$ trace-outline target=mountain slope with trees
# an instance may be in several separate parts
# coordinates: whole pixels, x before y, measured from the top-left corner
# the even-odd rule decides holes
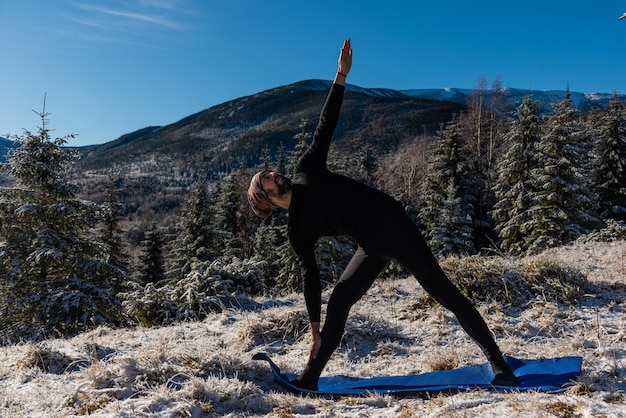
[[[137,323],[156,325],[204,317],[207,313],[225,306],[235,295],[275,294],[300,288],[299,267],[286,239],[287,215],[281,209],[263,221],[250,212],[245,194],[251,175],[258,169],[277,167],[288,174],[309,142],[328,89],[328,82],[310,81],[268,91],[203,111],[167,127],[147,128],[108,144],[83,150],[82,160],[76,161],[78,150],[64,147],[65,139],[49,137],[47,114],[42,113],[43,129],[14,138],[17,146],[0,166],[9,180],[0,190],[0,310],[0,341],[51,334],[68,335],[92,326]],[[624,107],[617,95],[606,109],[582,112],[574,107],[569,97],[554,103],[550,113],[538,114],[538,104],[529,97],[518,107],[517,118],[511,115],[506,91],[496,82],[490,90],[482,80],[465,106],[413,99],[390,90],[350,88],[328,161],[329,168],[384,190],[400,201],[422,229],[438,256],[502,253],[529,255],[578,240],[617,240],[626,238],[626,227],[622,219],[626,193],[623,166],[626,144]],[[320,239],[316,247],[321,277],[326,285],[335,281],[352,255],[355,243],[344,236]],[[404,273],[393,263],[383,275],[397,277]]]

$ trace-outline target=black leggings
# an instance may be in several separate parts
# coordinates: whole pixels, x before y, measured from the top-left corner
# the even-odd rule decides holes
[[[336,285],[328,302],[326,319],[321,333],[322,344],[317,357],[308,364],[300,379],[304,381],[317,381],[329,358],[340,343],[350,309],[368,290],[378,275],[385,267],[391,258],[395,259],[412,273],[423,288],[438,302],[453,313],[469,336],[477,343],[492,365],[499,368],[506,367],[500,350],[483,318],[469,300],[463,296],[453,283],[446,276],[415,225],[407,225],[409,229],[394,235],[393,242],[387,242],[384,250],[375,249],[367,251],[363,247],[358,248]]]

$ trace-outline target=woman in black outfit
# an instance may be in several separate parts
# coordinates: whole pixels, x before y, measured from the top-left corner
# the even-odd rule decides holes
[[[262,218],[268,216],[274,207],[283,207],[289,210],[288,236],[291,244],[298,257],[304,282],[304,294],[311,325],[312,340],[310,354],[305,370],[292,384],[317,391],[317,381],[331,355],[340,343],[350,308],[366,293],[375,279],[391,259],[395,259],[411,272],[427,292],[442,305],[454,313],[465,331],[472,337],[486,355],[494,372],[493,385],[517,385],[517,379],[505,361],[485,322],[473,305],[460,292],[446,276],[428,247],[421,233],[398,202],[386,194],[347,177],[328,171],[326,161],[331,139],[336,126],[344,94],[346,77],[351,69],[352,55],[350,40],[345,40],[338,61],[338,70],[321,114],[312,143],[298,163],[293,181],[275,172],[266,170],[258,173],[252,178],[247,196],[253,211]],[[314,250],[315,243],[321,236],[348,235],[357,241],[358,248],[336,285],[328,302],[326,320],[320,333],[321,285]]]

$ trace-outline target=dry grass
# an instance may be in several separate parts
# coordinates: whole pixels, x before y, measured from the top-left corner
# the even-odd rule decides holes
[[[268,351],[285,372],[298,373],[304,366],[308,348],[308,327],[302,295],[288,295],[268,307],[253,310],[231,309],[210,315],[206,320],[156,328],[121,329],[100,328],[67,340],[57,339],[38,344],[19,344],[0,348],[0,416],[23,417],[27,416],[166,417],[268,416],[273,417],[503,417],[626,417],[624,393],[626,389],[626,306],[624,297],[626,280],[626,242],[590,243],[552,250],[536,257],[521,259],[486,258],[448,259],[443,264],[460,287],[475,300],[505,352],[521,358],[583,355],[583,375],[562,394],[474,391],[451,394],[441,393],[394,396],[373,393],[367,396],[334,398],[294,395],[275,385],[266,364],[249,360],[256,351]],[[431,301],[413,279],[379,280],[352,312],[342,343],[324,373],[369,376],[427,372],[485,362],[480,352],[460,328],[452,315]],[[269,301],[258,298],[259,306]]]

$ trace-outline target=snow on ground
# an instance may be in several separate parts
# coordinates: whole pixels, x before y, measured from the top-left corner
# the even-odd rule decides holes
[[[304,366],[308,348],[308,327],[302,295],[294,294],[275,299],[240,299],[241,307],[210,315],[203,321],[158,328],[111,329],[102,327],[70,339],[51,339],[39,344],[23,343],[0,348],[0,416],[5,417],[205,417],[223,416],[234,417],[406,417],[626,417],[626,312],[625,307],[626,242],[590,243],[551,250],[540,256],[583,271],[595,289],[574,306],[536,300],[523,308],[504,308],[492,303],[477,303],[505,353],[521,358],[534,358],[577,355],[583,356],[583,375],[562,394],[477,390],[455,393],[414,394],[397,396],[379,394],[357,397],[331,397],[302,396],[288,392],[274,382],[266,363],[250,360],[256,351],[267,351],[284,371],[298,373]],[[430,304],[414,279],[378,280],[363,300],[353,309],[342,344],[329,363],[324,373],[366,376],[418,373],[484,362],[483,356],[446,310]]]

